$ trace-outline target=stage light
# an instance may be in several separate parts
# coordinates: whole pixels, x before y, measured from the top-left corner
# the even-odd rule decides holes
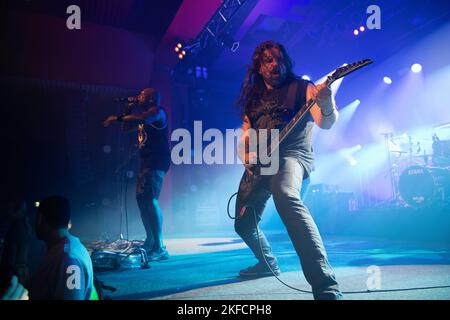
[[[356,99],[356,100],[347,105],[346,105],[339,110],[339,121],[335,124],[336,132],[342,132],[348,126],[356,111],[356,110],[360,104],[361,103],[359,99]]]
[[[383,78],[384,83],[388,84],[388,85],[392,84],[392,82],[391,78],[390,78],[386,76]]]
[[[186,56],[187,52],[186,50],[188,50],[189,46],[183,47],[181,43],[179,43],[175,46],[174,50],[177,54],[178,52],[178,57],[179,59],[183,59],[184,56]]]
[[[416,63],[411,66],[411,71],[415,73],[418,73],[422,71],[422,66],[420,64]]]
[[[362,149],[362,146],[359,144],[351,147],[343,148],[339,150],[339,153],[343,156],[349,161],[355,158],[351,157],[351,156]]]
[[[301,78],[305,80],[309,81],[312,79],[307,75],[303,75]]]
[[[363,147],[359,144],[354,146],[340,149],[338,152],[339,156],[346,160],[347,163],[352,167],[357,165],[358,163],[358,161],[354,158],[355,154],[360,152],[362,148]]]
[[[356,37],[359,33],[359,32],[356,28],[353,32],[353,33]]]
[[[365,30],[364,26],[360,26],[359,30],[362,32],[366,31]]]

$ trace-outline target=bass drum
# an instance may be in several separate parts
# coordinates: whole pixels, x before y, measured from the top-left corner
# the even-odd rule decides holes
[[[434,204],[447,204],[450,196],[450,170],[445,168],[428,167],[424,166],[415,165],[406,168],[401,174],[399,178],[399,193],[404,201],[411,206],[416,207],[425,207]]]

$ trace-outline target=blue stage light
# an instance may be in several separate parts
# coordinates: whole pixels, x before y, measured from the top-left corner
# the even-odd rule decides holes
[[[411,71],[415,73],[418,73],[422,71],[422,66],[420,64],[416,63],[411,66]]]
[[[307,75],[303,75],[301,78],[305,80],[311,81],[309,80],[311,80],[309,76]]]
[[[388,85],[392,84],[392,79],[389,77],[385,76],[383,79],[384,83],[388,84]]]

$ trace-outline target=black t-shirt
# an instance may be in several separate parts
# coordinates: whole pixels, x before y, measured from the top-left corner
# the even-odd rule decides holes
[[[306,89],[310,81],[299,79],[287,79],[283,85],[270,91],[266,90],[262,98],[258,101],[245,113],[249,119],[253,129],[277,129],[281,130],[294,116],[306,102]],[[285,140],[281,143],[279,151],[280,158],[288,156],[296,158],[305,169],[305,175],[309,175],[313,169],[314,155],[312,145],[312,130],[314,126],[314,121],[310,112],[308,112],[296,128],[292,130]],[[287,100],[289,88],[295,80],[296,86],[295,102],[291,106]]]
[[[141,168],[151,168],[149,169],[168,171],[171,162],[170,155],[170,149],[168,137],[167,115],[165,116],[166,120],[162,120],[149,124],[144,124],[143,133],[146,138],[145,142],[140,149]],[[160,107],[165,114],[166,114],[165,110],[161,107]]]

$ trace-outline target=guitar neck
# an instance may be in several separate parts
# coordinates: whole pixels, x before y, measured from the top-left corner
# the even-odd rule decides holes
[[[296,114],[289,122],[281,131],[277,140],[273,142],[270,146],[269,152],[269,156],[282,142],[290,133],[300,122],[309,111],[315,103],[315,100],[311,99],[304,104]],[[327,77],[325,83],[328,87],[335,81],[331,77]]]
[[[271,155],[273,151],[277,149],[290,133],[300,122],[309,111],[316,101],[312,99],[300,108],[300,109],[296,114],[289,122],[280,132],[277,140],[271,143],[267,151],[267,155]],[[373,63],[373,61],[369,59],[365,59],[349,65],[346,65],[337,69],[329,77],[328,75],[325,83],[329,88],[332,83],[341,78],[361,68]]]
[[[300,122],[309,111],[316,101],[311,99],[304,105],[300,108],[300,109],[284,128],[281,130],[277,139],[271,143],[267,153],[269,157],[275,149],[276,150],[279,146],[286,138],[290,133]]]

